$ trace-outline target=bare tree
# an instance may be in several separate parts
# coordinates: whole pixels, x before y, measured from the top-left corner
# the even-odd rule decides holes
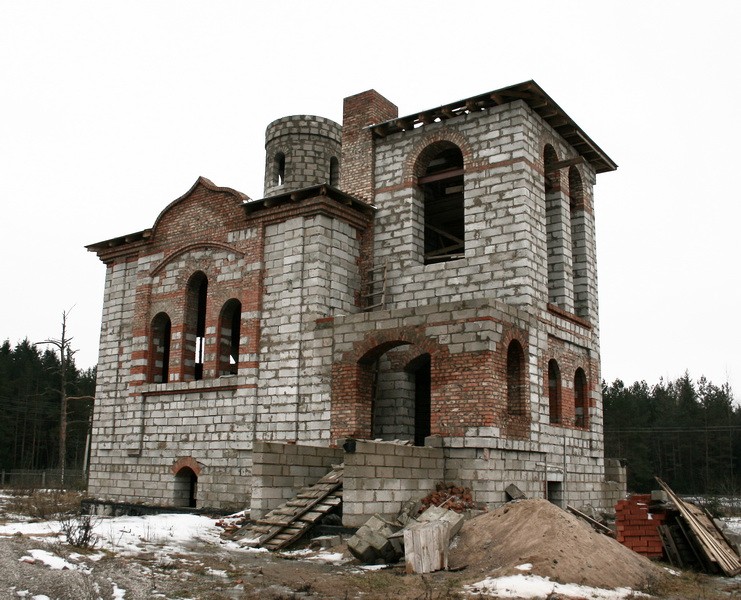
[[[64,486],[65,478],[66,443],[67,427],[67,409],[68,399],[67,392],[68,370],[70,365],[73,364],[73,356],[77,351],[71,348],[72,337],[68,337],[67,330],[67,320],[72,308],[62,313],[62,326],[61,337],[58,339],[51,338],[38,343],[51,345],[56,347],[59,352],[60,358],[60,387],[57,391],[60,395],[60,423],[59,446],[59,462],[61,485]]]

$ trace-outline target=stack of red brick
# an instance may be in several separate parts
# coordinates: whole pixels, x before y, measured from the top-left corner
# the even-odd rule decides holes
[[[649,507],[651,500],[651,494],[634,495],[625,500],[619,501],[616,506],[616,516],[617,540],[627,547],[642,555],[652,558],[661,558],[663,554],[663,549],[658,527],[663,524],[667,514],[663,511],[650,512]]]

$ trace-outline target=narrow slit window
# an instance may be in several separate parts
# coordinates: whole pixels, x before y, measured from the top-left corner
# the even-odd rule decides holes
[[[280,186],[285,183],[286,160],[284,152],[278,152],[275,157],[275,173],[274,184]]]
[[[339,184],[339,160],[335,157],[331,157],[330,161],[329,172],[329,184],[334,187],[337,187]]]
[[[150,368],[150,375],[149,380],[153,383],[167,383],[169,379],[169,364],[171,337],[171,321],[169,317],[166,313],[158,313],[154,318],[151,325],[150,350],[150,356],[149,360]]]
[[[238,374],[240,347],[241,317],[241,303],[237,299],[232,299],[225,303],[221,313],[219,330],[220,332],[220,367],[219,371],[221,376],[234,375]]]
[[[525,374],[524,353],[521,344],[516,340],[512,340],[508,346],[507,359],[507,404],[509,413],[515,415],[520,415],[525,414]]]
[[[582,368],[578,368],[575,373],[574,382],[575,419],[575,426],[581,428],[588,428],[588,413],[587,390],[587,382],[585,373]]]
[[[561,376],[558,364],[555,359],[551,359],[548,364],[548,387],[549,409],[549,419],[551,424],[559,424],[561,421]]]

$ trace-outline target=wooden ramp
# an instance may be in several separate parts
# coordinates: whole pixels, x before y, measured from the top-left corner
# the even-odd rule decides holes
[[[343,465],[334,468],[314,485],[301,489],[295,497],[267,514],[261,519],[235,532],[234,537],[243,538],[252,537],[255,541],[253,545],[275,551],[283,549],[304,535],[312,525],[342,502],[342,485]]]

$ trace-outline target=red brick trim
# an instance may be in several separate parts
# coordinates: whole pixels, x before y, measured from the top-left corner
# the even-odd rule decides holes
[[[172,473],[176,475],[181,469],[186,468],[190,468],[194,472],[196,476],[200,476],[202,469],[201,465],[191,456],[186,456],[178,458],[171,467]]]

